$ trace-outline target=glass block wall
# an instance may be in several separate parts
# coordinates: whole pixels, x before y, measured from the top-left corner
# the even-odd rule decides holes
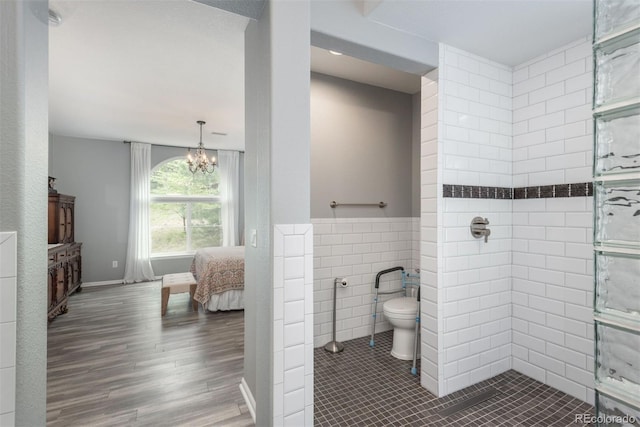
[[[640,0],[594,0],[594,96],[593,105],[594,127],[594,237],[595,262],[594,288],[595,368],[596,407],[598,426],[623,426],[640,424]]]

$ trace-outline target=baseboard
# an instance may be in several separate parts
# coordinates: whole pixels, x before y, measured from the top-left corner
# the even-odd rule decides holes
[[[256,423],[256,403],[254,398],[244,378],[242,378],[239,387],[253,420],[254,424]]]
[[[120,280],[99,281],[93,282],[84,282],[82,283],[82,287],[92,287],[105,286],[110,285],[123,284],[123,279],[118,279]]]
[[[93,282],[86,282],[82,283],[83,288],[84,287],[94,287],[111,285],[124,284],[123,279],[118,279],[120,280],[99,281]],[[161,280],[163,276],[155,276],[155,280]],[[143,283],[141,282],[136,282],[139,283]]]

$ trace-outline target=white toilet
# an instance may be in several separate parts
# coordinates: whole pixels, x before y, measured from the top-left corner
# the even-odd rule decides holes
[[[413,360],[416,318],[419,303],[415,298],[407,297],[390,299],[383,304],[383,312],[385,317],[394,328],[392,349],[391,355],[402,360]]]

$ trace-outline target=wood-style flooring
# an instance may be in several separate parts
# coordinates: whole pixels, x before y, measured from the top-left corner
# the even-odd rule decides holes
[[[48,335],[47,422],[48,426],[225,426],[252,426],[253,422],[239,390],[243,369],[243,311],[213,313],[192,311],[188,293],[171,295],[166,316],[160,317],[161,294],[159,281],[142,284],[87,288],[69,298],[68,313],[57,317],[50,325]]]

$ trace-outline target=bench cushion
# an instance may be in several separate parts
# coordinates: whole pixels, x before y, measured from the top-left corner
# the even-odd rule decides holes
[[[170,293],[174,294],[179,293],[190,292],[190,286],[196,284],[196,281],[192,273],[188,272],[187,273],[183,273],[167,274],[163,276],[162,283],[162,288],[170,288]]]

